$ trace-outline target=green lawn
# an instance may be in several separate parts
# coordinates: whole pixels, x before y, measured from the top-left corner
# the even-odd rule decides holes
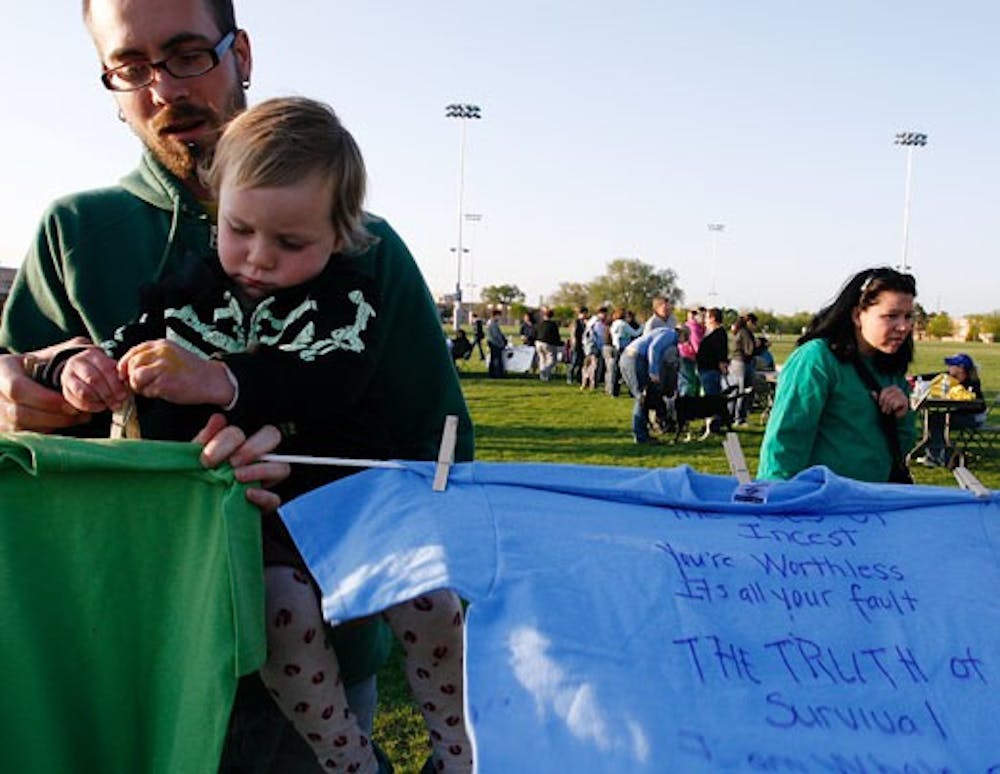
[[[562,371],[549,383],[541,383],[536,376],[513,375],[501,380],[487,379],[484,365],[476,355],[460,365],[461,379],[476,429],[477,459],[486,461],[539,462],[651,467],[687,464],[700,471],[728,474],[729,468],[718,435],[706,441],[637,447],[630,436],[632,400],[626,394],[614,400],[601,391],[581,391],[577,385],[567,385]],[[380,713],[376,728],[376,739],[388,750],[400,774],[419,771],[427,752],[421,720],[410,704],[398,653],[380,676]],[[958,351],[968,352],[978,364],[986,396],[992,401],[1000,391],[1000,344],[919,342],[912,372],[921,373],[944,369],[943,358]],[[751,472],[755,470],[764,428],[755,414],[747,427],[737,431]],[[987,487],[1000,489],[1000,459],[972,463],[972,470]],[[949,471],[916,466],[913,472],[918,483],[957,486]],[[772,338],[772,350],[779,364],[793,348],[794,337]],[[990,422],[1000,425],[1000,414],[994,409]]]
[[[546,384],[529,375],[512,375],[500,380],[487,379],[484,366],[476,356],[461,364],[461,379],[476,429],[477,459],[493,461],[529,461],[650,467],[688,464],[702,472],[729,473],[718,435],[707,440],[638,448],[632,443],[630,430],[631,400],[626,394],[614,400],[601,391],[581,391],[578,386],[567,385],[561,375]],[[1000,345],[945,342],[919,342],[912,372],[944,370],[943,358],[960,350],[969,353],[979,366],[985,392],[992,399],[1000,390]],[[738,432],[750,470],[755,470],[763,429],[759,416],[753,415],[749,427]],[[989,487],[1000,487],[1000,465],[995,461],[973,463],[973,470]],[[955,481],[949,472],[922,468],[914,472],[919,483],[952,485]],[[789,337],[782,341],[772,340],[772,350],[778,363],[786,359],[795,342]],[[1000,423],[1000,416],[993,415],[991,422]]]

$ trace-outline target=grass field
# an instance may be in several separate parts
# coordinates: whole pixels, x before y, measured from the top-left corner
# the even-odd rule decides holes
[[[500,380],[486,378],[485,364],[476,356],[460,365],[462,386],[476,427],[477,458],[484,461],[541,462],[648,467],[665,467],[687,464],[702,472],[728,474],[729,468],[718,435],[706,441],[638,447],[631,441],[631,399],[626,392],[616,400],[599,391],[580,391],[579,386],[566,384],[563,371],[546,384],[531,375],[512,375]],[[375,737],[388,751],[400,774],[417,772],[428,754],[421,719],[412,707],[398,654],[380,675],[380,710]],[[1000,344],[941,342],[919,342],[912,373],[925,373],[944,369],[943,358],[958,351],[967,352],[977,363],[988,400],[994,400],[1000,390]],[[737,431],[751,472],[755,470],[764,427],[754,414],[748,426]],[[970,462],[973,471],[988,488],[1000,489],[1000,459]],[[915,467],[913,473],[918,483],[956,487],[954,478],[947,470]],[[795,342],[790,336],[782,340],[772,337],[772,351],[778,363],[785,361]],[[994,407],[990,421],[1000,425],[1000,414]]]

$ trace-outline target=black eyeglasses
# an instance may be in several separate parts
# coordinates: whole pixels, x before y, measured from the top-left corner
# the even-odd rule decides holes
[[[129,63],[106,70],[101,74],[101,81],[107,89],[114,91],[133,91],[146,87],[154,81],[156,70],[163,70],[175,78],[182,79],[200,76],[214,69],[234,42],[237,30],[230,30],[213,48],[185,50],[157,62],[142,61]]]

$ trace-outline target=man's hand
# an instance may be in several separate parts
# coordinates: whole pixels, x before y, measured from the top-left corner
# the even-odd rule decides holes
[[[160,398],[176,404],[189,405],[205,404],[227,406],[234,397],[235,389],[226,374],[226,367],[222,362],[215,360],[206,360],[170,341],[160,339],[141,343],[129,350],[118,363],[118,372],[122,380],[137,394],[153,398]]]
[[[242,483],[259,482],[264,487],[273,486],[288,477],[291,468],[285,463],[259,462],[261,456],[274,450],[281,441],[281,434],[274,426],[266,425],[248,439],[240,428],[228,424],[222,414],[214,414],[193,441],[204,445],[200,460],[204,467],[211,468],[228,461],[234,469],[236,479]],[[281,503],[279,496],[262,488],[247,488],[246,498],[265,513],[275,511]]]
[[[77,337],[72,340],[24,355],[0,355],[0,432],[33,431],[47,433],[86,423],[90,418],[90,414],[78,410],[65,401],[61,394],[36,383],[25,370],[24,360],[28,354],[42,360],[49,360],[60,350],[68,346],[77,347],[90,343],[86,338]]]
[[[99,347],[93,346],[69,358],[62,367],[61,380],[63,395],[67,402],[81,411],[98,412],[108,409],[117,410],[127,398],[129,393],[118,374],[116,362]]]

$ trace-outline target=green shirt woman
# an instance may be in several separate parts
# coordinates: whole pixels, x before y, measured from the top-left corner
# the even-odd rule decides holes
[[[762,443],[758,473],[759,479],[786,479],[813,465],[824,465],[843,476],[866,481],[888,482],[894,458],[887,437],[880,426],[879,413],[890,416],[903,453],[912,446],[915,434],[905,374],[913,355],[913,308],[916,291],[914,278],[886,267],[859,272],[844,285],[837,298],[815,316],[780,374],[775,402]],[[857,369],[866,369],[880,388],[877,392],[866,386]]]

